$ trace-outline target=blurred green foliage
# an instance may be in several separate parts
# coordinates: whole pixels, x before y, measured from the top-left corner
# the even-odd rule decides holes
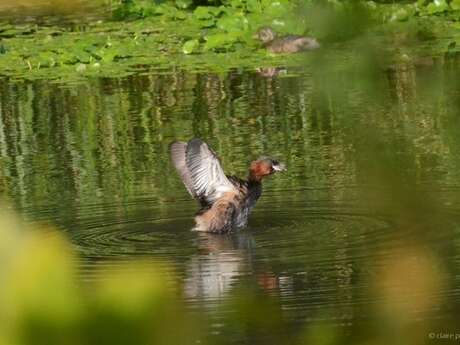
[[[332,321],[335,315],[319,301],[311,301],[317,317],[324,315],[325,323],[288,325],[277,299],[240,286],[221,307],[225,312],[217,322],[210,315],[188,311],[170,265],[145,258],[140,262],[121,262],[113,273],[96,264],[96,281],[81,281],[77,256],[63,235],[45,226],[32,230],[5,215],[0,215],[0,344],[223,344],[239,341],[254,344],[420,344],[427,341],[427,332],[456,324],[443,321],[438,328],[430,321],[414,322],[412,310],[424,316],[443,303],[445,285],[457,283],[440,261],[435,250],[456,250],[454,242],[427,249],[422,239],[435,232],[450,239],[458,237],[450,228],[438,231],[444,201],[411,188],[427,181],[440,187],[455,185],[460,171],[458,125],[457,55],[451,40],[433,40],[434,28],[409,21],[387,23],[385,35],[352,40],[366,32],[367,26],[359,23],[336,35],[325,26],[323,36],[331,41],[351,40],[346,48],[340,44],[325,55],[291,58],[266,58],[262,52],[232,52],[219,55],[219,44],[204,53],[184,56],[182,50],[193,54],[210,41],[201,38],[203,28],[192,32],[189,26],[168,28],[169,19],[158,27],[157,17],[127,23],[123,28],[116,23],[95,24],[86,34],[45,28],[35,31],[29,26],[7,26],[4,32],[4,56],[25,50],[27,59],[20,55],[4,64],[14,78],[50,78],[51,67],[55,78],[114,76],[137,72],[144,67],[124,63],[158,65],[159,73],[147,73],[125,78],[95,78],[79,85],[5,80],[0,86],[0,148],[1,156],[0,185],[22,209],[39,205],[49,205],[54,218],[77,223],[95,212],[94,205],[100,203],[109,220],[126,216],[130,198],[144,198],[157,217],[177,217],[180,210],[166,201],[186,194],[168,162],[167,144],[174,139],[202,136],[211,140],[231,172],[245,173],[247,160],[265,151],[288,158],[289,174],[271,182],[271,188],[285,188],[286,194],[271,194],[270,202],[286,202],[285,198],[324,193],[332,200],[354,198],[378,214],[389,214],[405,226],[392,231],[415,233],[410,242],[395,241],[402,249],[382,268],[364,276],[366,289],[355,291],[351,282],[356,276],[346,272],[328,288],[337,288],[333,302],[348,310],[356,302],[355,318],[361,317],[360,303],[370,300],[373,321],[353,324],[347,318],[345,330]],[[211,65],[221,72],[233,67],[288,64],[306,64],[305,78],[259,78],[253,73],[209,73]],[[294,241],[275,254],[269,244],[259,249],[265,259],[277,256],[278,268],[314,266],[331,252],[319,250],[307,258],[292,254]],[[346,5],[343,12],[335,12],[333,7],[317,7],[318,12],[344,26],[353,20],[355,10],[373,14],[359,4]],[[304,252],[318,237],[309,226],[298,246]],[[45,67],[47,44],[51,44],[56,64]],[[341,250],[349,232],[339,231],[343,237],[326,241],[328,246],[335,241]],[[208,69],[206,74],[185,73],[179,67]],[[387,258],[392,243],[375,254]],[[273,233],[269,243],[280,241],[280,233]],[[220,17],[214,24],[214,36],[225,30],[217,27]],[[422,73],[426,64],[439,73]],[[395,51],[381,49],[388,46],[381,40],[389,40]],[[352,196],[349,185],[363,187]],[[448,202],[458,204],[456,189]],[[376,252],[372,237],[368,251]],[[214,20],[204,9],[201,17]],[[172,277],[173,283],[165,282],[164,275]],[[322,284],[313,276],[311,284]]]
[[[175,284],[164,280],[164,273],[173,278],[174,273],[167,263],[154,262],[150,260],[120,261],[115,272],[106,271],[101,264],[100,272],[95,272],[96,281],[81,281],[78,269],[78,259],[71,246],[61,233],[52,227],[43,225],[31,227],[19,221],[9,213],[0,211],[0,312],[0,343],[7,345],[44,345],[137,344],[141,345],[208,344],[230,343],[239,339],[247,339],[253,344],[289,344],[295,338],[285,339],[288,329],[275,300],[252,289],[243,288],[234,292],[233,297],[221,306],[224,310],[233,310],[222,322],[220,336],[210,337],[213,322],[208,316],[187,310],[180,292]],[[303,339],[296,336],[298,342]]]
[[[430,323],[413,322],[412,313],[416,308],[418,315],[425,315],[439,300],[435,295],[443,286],[444,279],[437,260],[415,246],[408,245],[370,280],[368,295],[376,301],[372,317],[379,322],[348,324],[336,324],[332,315],[323,322],[301,324],[294,327],[287,322],[277,299],[258,289],[243,285],[235,289],[219,307],[223,314],[216,323],[211,313],[192,311],[188,309],[174,279],[166,282],[164,276],[174,277],[174,270],[166,263],[143,259],[118,262],[116,270],[108,271],[102,265],[94,267],[96,279],[84,281],[80,279],[77,256],[66,238],[52,227],[43,225],[31,227],[20,222],[7,212],[0,212],[0,343],[6,345],[46,345],[137,344],[141,345],[224,344],[244,343],[251,344],[382,344],[399,340],[406,344],[421,344],[427,337],[427,330],[437,329]]]
[[[94,282],[80,282],[76,258],[71,246],[63,236],[50,226],[38,226],[33,229],[19,222],[9,214],[0,211],[0,278],[2,282],[0,289],[0,343],[5,344],[47,344],[177,344],[194,343],[200,333],[201,327],[196,316],[192,318],[185,310],[183,304],[177,296],[176,287],[160,278],[160,273],[168,269],[167,265],[148,261],[120,262],[119,267],[115,273],[106,272],[99,275],[100,279]]]
[[[245,159],[268,149],[292,160],[291,179],[273,181],[273,185],[304,193],[305,181],[328,190],[332,198],[339,198],[342,186],[354,183],[384,187],[359,195],[361,202],[387,214],[400,214],[407,229],[436,229],[442,202],[410,189],[414,180],[422,184],[427,174],[440,174],[439,184],[452,184],[459,179],[458,133],[456,80],[449,66],[457,62],[457,37],[433,41],[449,32],[446,23],[456,29],[458,2],[428,1],[405,4],[377,4],[370,2],[295,2],[281,1],[167,2],[135,1],[124,3],[114,14],[119,21],[89,23],[82,31],[62,27],[4,23],[0,29],[0,73],[15,78],[77,79],[89,77],[118,77],[140,72],[148,66],[167,72],[124,79],[94,79],[75,89],[62,88],[57,84],[5,82],[1,84],[1,153],[0,188],[16,196],[21,207],[54,202],[62,218],[75,219],[82,206],[101,201],[97,190],[107,202],[123,204],[123,198],[145,192],[162,208],[162,202],[182,187],[167,162],[167,143],[173,138],[201,135],[214,140],[231,170],[244,171]],[[373,300],[377,324],[354,327],[355,340],[331,323],[293,327],[287,325],[276,299],[249,289],[236,290],[222,308],[229,311],[219,323],[219,336],[208,340],[213,331],[211,317],[187,311],[178,283],[164,282],[165,269],[174,282],[174,272],[166,262],[121,262],[116,271],[107,273],[100,265],[96,281],[81,281],[77,256],[65,237],[47,225],[32,230],[3,212],[0,219],[0,344],[186,344],[227,343],[240,338],[252,344],[375,344],[390,343],[419,344],[426,341],[426,327],[408,320],[412,309],[427,314],[442,297],[436,295],[449,282],[438,259],[416,243],[403,244],[403,250],[369,280],[369,290],[363,297]],[[280,32],[311,33],[336,46],[328,56],[287,58],[268,57],[250,37],[257,26],[270,24]],[[232,68],[306,64],[310,61],[317,73],[302,82],[289,77],[274,81],[236,73],[196,75],[182,73],[178,69],[226,72]],[[418,66],[441,66],[446,70],[424,84],[416,84]],[[292,247],[286,246],[279,261],[288,260]],[[343,50],[341,42],[361,38]],[[371,29],[386,35],[366,37]],[[441,93],[441,84],[453,97]],[[381,86],[384,75],[389,90]],[[249,101],[243,104],[240,89]],[[294,109],[285,115],[278,110]],[[305,243],[314,237],[307,233]]]

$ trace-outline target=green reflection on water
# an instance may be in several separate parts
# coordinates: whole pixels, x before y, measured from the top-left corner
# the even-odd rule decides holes
[[[92,79],[77,85],[51,83],[46,81],[22,82],[6,80],[0,84],[0,144],[1,162],[0,187],[28,219],[53,221],[65,228],[81,256],[85,279],[92,279],[93,261],[101,261],[116,270],[111,260],[139,255],[169,260],[178,269],[179,280],[191,304],[196,303],[226,325],[243,325],[235,330],[224,328],[221,334],[233,334],[238,339],[260,338],[257,328],[266,329],[278,323],[277,317],[257,323],[260,316],[250,302],[224,298],[238,285],[248,281],[266,294],[275,294],[277,303],[260,302],[267,314],[275,308],[287,321],[287,329],[303,322],[329,321],[317,331],[322,336],[329,331],[329,323],[358,329],[360,335],[377,334],[380,322],[388,322],[382,338],[392,342],[401,332],[391,333],[407,320],[449,320],[458,310],[458,244],[459,205],[458,72],[455,62],[448,59],[433,60],[431,66],[417,66],[411,63],[388,64],[371,48],[365,52],[327,53],[289,70],[287,75],[269,78],[247,71],[230,71],[224,74],[190,73],[172,69],[168,73],[136,75],[125,78]],[[204,139],[220,154],[226,171],[244,176],[250,160],[262,154],[277,156],[288,165],[288,173],[270,179],[246,231],[227,238],[203,238],[189,231],[194,208],[168,160],[168,144],[175,139],[187,139],[198,136]],[[425,341],[427,327],[405,334],[409,342]],[[238,309],[249,318],[233,321],[229,311]],[[359,327],[362,318],[376,322],[366,331]],[[315,339],[316,327],[305,330],[305,339]],[[287,330],[273,328],[277,340]]]
[[[447,65],[429,69],[415,69],[405,64],[385,71],[362,58],[344,68],[328,67],[317,70],[315,65],[299,71],[300,77],[263,78],[254,73],[230,72],[223,76],[172,71],[168,74],[136,76],[120,79],[93,79],[79,86],[52,84],[45,81],[27,82],[4,81],[1,85],[1,107],[0,148],[3,164],[2,175],[11,194],[21,199],[22,206],[60,202],[70,196],[85,202],[96,202],[103,196],[125,198],[144,193],[161,201],[184,193],[169,163],[167,148],[170,141],[198,136],[208,141],[220,155],[228,172],[246,175],[247,162],[264,153],[271,154],[287,161],[290,173],[270,180],[270,189],[297,189],[303,187],[330,187],[332,194],[337,186],[391,183],[457,185],[459,161],[456,148],[459,144],[456,133],[458,103],[456,69]]]

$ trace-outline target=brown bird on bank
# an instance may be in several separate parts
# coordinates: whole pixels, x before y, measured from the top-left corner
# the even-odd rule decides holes
[[[240,179],[234,176],[226,176],[214,151],[201,139],[196,138],[186,142],[177,141],[172,143],[170,147],[171,159],[189,193],[200,203],[201,207],[195,218],[196,225],[195,230],[217,233],[225,233],[246,226],[249,214],[262,193],[262,179],[277,172],[286,170],[283,164],[271,158],[261,158],[251,163],[247,180]]]
[[[320,47],[320,45],[315,38],[311,38],[297,35],[289,35],[281,37],[277,37],[276,33],[269,27],[265,27],[258,30],[256,37],[262,42],[264,46],[269,52],[277,54],[280,53],[294,53],[303,51],[307,51],[316,49]]]

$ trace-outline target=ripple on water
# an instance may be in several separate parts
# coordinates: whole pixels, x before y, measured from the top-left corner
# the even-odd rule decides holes
[[[324,198],[307,200],[291,196],[292,192],[275,191],[275,197],[263,198],[252,215],[249,228],[227,235],[216,235],[191,232],[196,204],[188,200],[170,202],[160,205],[152,200],[135,200],[122,206],[113,204],[86,205],[77,209],[75,217],[64,227],[79,253],[79,264],[82,270],[83,279],[98,279],[99,272],[116,271],[125,259],[144,257],[157,262],[165,262],[177,273],[173,276],[180,281],[190,308],[216,310],[221,307],[220,303],[239,282],[251,281],[267,293],[278,296],[287,319],[298,322],[326,317],[317,310],[334,310],[334,316],[327,316],[330,320],[335,318],[339,322],[357,318],[356,310],[377,302],[369,294],[369,277],[375,277],[381,268],[394,262],[393,258],[420,234],[409,231],[401,231],[400,226],[387,216],[370,213],[349,201],[328,200]],[[277,199],[285,200],[282,204]]]

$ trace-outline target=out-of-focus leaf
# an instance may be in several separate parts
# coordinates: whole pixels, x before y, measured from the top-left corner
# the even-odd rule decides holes
[[[176,0],[175,2],[177,7],[181,9],[185,9],[189,7],[193,4],[193,1],[191,0]]]
[[[441,13],[447,10],[448,9],[448,5],[445,0],[435,0],[432,2],[426,7],[428,14],[436,14]]]
[[[194,52],[199,45],[199,41],[196,39],[192,39],[194,40],[190,40],[184,43],[182,50],[185,54],[190,54]]]
[[[196,8],[193,13],[195,17],[196,18],[200,20],[208,20],[212,18],[213,16],[213,14],[209,7],[200,6]]]

